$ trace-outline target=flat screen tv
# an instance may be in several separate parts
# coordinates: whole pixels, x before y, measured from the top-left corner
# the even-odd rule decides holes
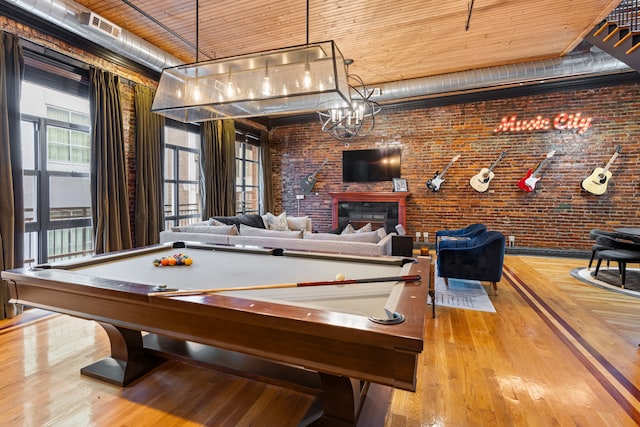
[[[401,178],[401,149],[398,147],[391,148],[371,149],[343,151],[343,182],[361,182],[390,181],[394,178]]]

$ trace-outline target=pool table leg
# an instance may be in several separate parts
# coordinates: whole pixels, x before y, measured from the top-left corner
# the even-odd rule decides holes
[[[391,391],[390,387],[370,383],[346,377],[322,373],[319,373],[322,384],[322,391],[321,400],[323,404],[323,416],[312,426],[331,427],[363,426],[370,427],[383,427],[385,416],[388,407]]]
[[[107,323],[98,322],[108,335],[111,346],[111,356],[85,367],[81,369],[81,374],[125,387],[166,360],[152,355],[144,350],[141,332],[125,328],[118,327]]]

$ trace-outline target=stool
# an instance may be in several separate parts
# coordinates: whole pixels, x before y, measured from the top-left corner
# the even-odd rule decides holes
[[[623,289],[625,287],[626,273],[626,265],[630,262],[636,262],[640,263],[640,252],[621,249],[610,249],[608,250],[602,250],[597,252],[598,260],[594,276],[597,277],[602,260],[613,261],[617,262],[620,276],[621,276],[621,284]]]

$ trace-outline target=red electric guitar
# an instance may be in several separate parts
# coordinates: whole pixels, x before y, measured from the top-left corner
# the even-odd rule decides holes
[[[534,192],[537,182],[542,178],[537,176],[540,171],[549,160],[553,157],[557,150],[551,150],[546,156],[538,165],[535,170],[531,169],[527,172],[526,176],[518,182],[518,186],[523,190],[527,192]]]

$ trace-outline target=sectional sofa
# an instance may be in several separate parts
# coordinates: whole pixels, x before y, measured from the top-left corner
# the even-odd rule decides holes
[[[245,245],[292,250],[324,252],[364,256],[380,256],[391,255],[392,246],[391,241],[395,233],[386,233],[383,229],[367,231],[367,229],[355,230],[347,228],[347,232],[338,233],[321,233],[313,232],[310,217],[287,217],[285,213],[277,216],[269,214],[263,216],[250,214],[228,217],[214,217],[206,221],[191,225],[175,227],[160,233],[160,243],[176,241],[192,241],[204,243],[228,245]]]

